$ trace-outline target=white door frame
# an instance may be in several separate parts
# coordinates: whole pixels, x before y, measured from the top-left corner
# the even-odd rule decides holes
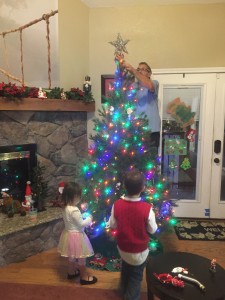
[[[220,191],[221,185],[221,179],[223,168],[223,150],[224,152],[223,145],[224,134],[225,112],[225,74],[217,74],[216,98],[215,105],[214,121],[214,125],[213,144],[217,140],[221,140],[221,152],[217,154],[213,151],[212,158],[212,173],[210,203],[210,217],[213,218],[221,218],[219,219],[225,218],[225,200],[221,201]],[[215,159],[219,159],[219,164],[214,161]]]
[[[221,218],[220,214],[214,209],[210,217],[208,212],[212,210],[212,203],[218,201],[218,194],[221,194],[217,190],[217,196],[212,188],[211,182],[216,173],[218,182],[219,171],[212,167],[213,149],[213,144],[215,131],[213,131],[214,127],[215,107],[216,99],[217,77],[219,73],[225,73],[225,68],[208,68],[206,69],[182,69],[160,70],[153,70],[153,79],[159,80],[159,101],[163,102],[163,87],[166,85],[176,85],[180,86],[185,85],[202,86],[202,97],[200,106],[200,115],[201,113],[198,141],[199,144],[198,155],[197,176],[196,181],[196,199],[192,200],[188,200],[182,199],[177,202],[178,207],[175,207],[175,216],[180,217],[207,218],[211,217],[216,218]],[[160,110],[162,114],[162,102],[161,104]],[[223,129],[224,127],[224,114],[223,116]],[[224,139],[220,132],[220,138]],[[217,95],[223,92],[219,91]],[[223,206],[225,210],[225,205],[223,205]],[[215,201],[215,196],[217,200]]]

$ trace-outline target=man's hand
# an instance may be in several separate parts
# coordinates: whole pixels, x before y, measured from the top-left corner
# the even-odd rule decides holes
[[[119,61],[121,65],[124,61],[124,55],[122,55],[116,54],[116,55],[115,59]]]
[[[118,60],[121,66],[127,70],[128,71],[132,73],[133,74],[135,74],[136,69],[130,64],[128,63],[124,60],[124,56],[122,54],[122,56],[118,54],[116,56],[116,60]]]

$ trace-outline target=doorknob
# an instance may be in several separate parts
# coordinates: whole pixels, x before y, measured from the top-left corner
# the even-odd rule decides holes
[[[215,158],[214,161],[215,163],[219,163],[220,162],[219,158]]]

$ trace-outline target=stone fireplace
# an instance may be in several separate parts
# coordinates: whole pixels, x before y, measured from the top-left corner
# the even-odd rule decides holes
[[[79,164],[82,159],[86,157],[88,152],[87,129],[87,112],[93,112],[95,108],[95,103],[85,104],[80,101],[76,102],[71,101],[51,100],[28,99],[23,99],[19,101],[12,101],[0,98],[0,146],[5,146],[27,144],[36,144],[37,150],[37,159],[45,168],[44,178],[48,184],[49,194],[47,201],[54,200],[58,187],[59,181],[76,180],[79,170]],[[0,223],[1,227],[0,240],[0,267],[13,262],[18,262],[25,259],[30,256],[49,249],[56,246],[61,232],[64,226],[61,215],[61,209],[47,204],[48,207],[46,211],[38,213],[37,218],[35,222],[29,220],[29,213],[24,218],[17,214],[11,219],[4,214],[0,214]]]
[[[87,112],[71,111],[0,111],[0,146],[16,145],[21,144],[37,144],[37,159],[45,168],[44,178],[48,184],[49,194],[47,201],[54,199],[60,181],[75,180],[78,169],[78,164],[87,154],[88,147],[87,136]]]

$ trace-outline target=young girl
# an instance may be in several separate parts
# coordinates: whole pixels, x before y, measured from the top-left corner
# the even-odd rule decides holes
[[[87,236],[84,231],[84,228],[92,222],[92,216],[87,217],[84,221],[80,211],[76,205],[80,202],[81,192],[81,188],[78,184],[73,182],[68,182],[70,183],[66,183],[62,194],[63,212],[63,217],[65,228],[62,233],[59,241],[58,250],[63,257],[68,257],[68,273],[67,278],[72,279],[80,275],[80,285],[86,285],[93,284],[97,282],[97,277],[89,275],[86,265],[86,258],[94,255],[93,249],[89,240]]]

